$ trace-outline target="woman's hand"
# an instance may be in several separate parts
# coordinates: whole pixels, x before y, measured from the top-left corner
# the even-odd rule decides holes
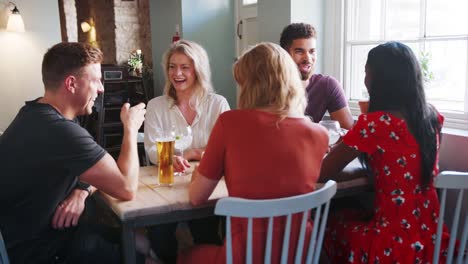
[[[180,156],[174,155],[173,158],[173,164],[175,172],[180,172],[185,173],[185,170],[191,167],[188,161],[189,160],[187,160]]]
[[[183,155],[186,160],[197,160],[197,161],[201,160],[202,154],[204,151],[204,149],[202,148],[198,148],[196,149],[191,149],[184,151],[184,155]]]

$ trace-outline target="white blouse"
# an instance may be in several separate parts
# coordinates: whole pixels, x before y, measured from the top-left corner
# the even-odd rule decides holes
[[[189,126],[183,115],[177,106],[173,104],[173,99],[166,95],[164,95],[152,99],[148,102],[144,125],[144,143],[146,152],[151,162],[157,164],[158,159],[156,145],[157,132],[166,129],[170,129],[173,125],[177,128],[181,128]],[[193,139],[191,146],[187,149],[200,148],[205,148],[207,144],[211,131],[219,115],[224,112],[230,109],[228,102],[223,96],[212,93],[206,96],[201,102],[199,106],[194,120],[191,126]]]

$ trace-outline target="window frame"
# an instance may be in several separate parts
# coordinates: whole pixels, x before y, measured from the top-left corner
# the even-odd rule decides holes
[[[353,116],[358,116],[360,112],[358,104],[358,100],[351,100],[351,89],[349,86],[351,81],[346,79],[346,71],[350,70],[346,65],[349,54],[348,54],[351,49],[351,45],[362,44],[380,44],[389,40],[371,41],[346,41],[349,33],[347,22],[348,16],[347,8],[350,3],[346,0],[328,0],[325,4],[325,15],[324,54],[324,73],[331,75],[338,79],[342,84]],[[457,129],[468,130],[468,78],[466,78],[467,85],[465,87],[465,98],[464,105],[465,111],[464,113],[453,111],[440,111],[445,118],[444,127]],[[442,39],[442,38],[431,36],[423,39],[415,40],[395,39],[396,41],[409,42],[415,42],[420,43],[421,41],[428,40]],[[450,39],[455,38],[461,40],[467,40],[468,36],[463,35],[461,36],[451,36]],[[422,0],[420,5],[425,5],[427,0]],[[466,76],[468,76],[468,66],[467,68]],[[425,21],[420,21],[424,23]],[[467,61],[468,63],[468,54]]]

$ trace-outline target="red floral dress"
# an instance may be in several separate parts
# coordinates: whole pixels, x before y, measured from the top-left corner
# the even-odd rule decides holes
[[[432,184],[423,190],[421,183],[421,164],[420,149],[415,139],[410,132],[404,120],[384,112],[374,112],[367,114],[361,115],[355,125],[345,136],[343,140],[345,144],[369,155],[369,166],[374,170],[376,195],[373,214],[369,220],[362,220],[365,215],[361,212],[347,210],[330,216],[327,228],[327,235],[325,239],[325,247],[332,263],[432,263],[436,232],[439,204],[436,191]],[[446,248],[448,243],[448,233],[445,233],[442,248]],[[439,168],[436,166],[433,171],[436,176]],[[439,122],[443,123],[443,117],[439,115]]]

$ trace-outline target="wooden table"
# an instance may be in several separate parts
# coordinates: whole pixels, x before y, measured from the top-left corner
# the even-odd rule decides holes
[[[219,198],[228,196],[224,178],[219,182],[213,193],[209,198],[208,202],[201,206],[195,207],[190,205],[188,193],[188,186],[190,182],[191,174],[175,177],[175,184],[171,187],[165,187],[157,186],[157,168],[154,166],[140,168],[139,184],[136,198],[131,201],[121,201],[113,198],[106,194],[98,191],[95,196],[104,206],[111,209],[121,223],[122,229],[122,239],[123,255],[125,263],[135,263],[136,256],[135,249],[135,228],[167,223],[183,221],[210,216],[214,214],[214,205]],[[338,190],[335,197],[340,197],[362,192],[370,188],[366,177],[359,177],[354,179],[341,182],[338,182]],[[354,161],[345,168],[344,173],[355,174],[360,165],[357,161]],[[317,188],[321,187],[322,184],[318,183]]]

